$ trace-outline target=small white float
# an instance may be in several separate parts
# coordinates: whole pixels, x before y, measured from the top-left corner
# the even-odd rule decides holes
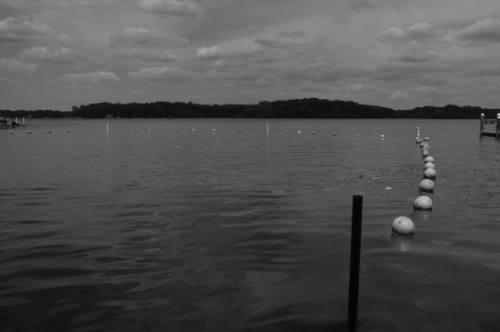
[[[428,168],[424,170],[424,177],[428,179],[435,179],[437,175],[437,170],[436,172],[435,168]]]
[[[404,216],[400,216],[393,220],[392,227],[393,232],[394,232],[401,235],[410,235],[414,233],[415,227],[414,223],[413,222],[410,218]]]
[[[419,210],[431,210],[432,208],[432,199],[429,197],[425,195],[421,195],[416,198],[414,202],[414,209]]]
[[[424,192],[433,193],[434,189],[434,183],[432,180],[428,179],[423,179],[419,184],[419,188],[421,192]]]
[[[430,162],[426,162],[424,165],[424,169],[432,168],[436,168],[434,163]]]
[[[432,162],[434,162],[434,158],[431,156],[427,156],[424,160],[425,163],[430,162],[434,163]]]

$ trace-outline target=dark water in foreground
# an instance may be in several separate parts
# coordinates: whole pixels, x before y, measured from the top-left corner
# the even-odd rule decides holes
[[[359,311],[360,331],[500,331],[500,144],[492,138],[478,139],[478,121],[382,120],[270,120],[270,134],[266,135],[265,120],[110,120],[110,132],[106,135],[106,121],[31,121],[28,135],[25,130],[0,131],[0,331],[345,331],[352,193],[363,192],[365,201]],[[438,173],[433,212],[413,213],[412,206],[422,174],[422,159],[414,141],[416,125],[422,126],[426,136],[430,136]],[[390,223],[399,215],[412,215],[417,227],[415,238],[391,237]]]

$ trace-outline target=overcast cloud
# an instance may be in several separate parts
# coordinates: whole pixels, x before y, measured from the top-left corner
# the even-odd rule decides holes
[[[313,97],[350,100],[399,108],[432,105],[459,104],[500,107],[500,99],[495,91],[500,90],[500,2],[496,0],[338,0],[251,0],[0,0],[0,108],[23,109],[55,108],[69,111],[71,106],[100,101],[121,102],[141,102],[163,100],[209,103],[250,103],[266,100]]]

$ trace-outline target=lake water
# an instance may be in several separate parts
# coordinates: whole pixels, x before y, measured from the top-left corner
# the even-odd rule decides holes
[[[364,201],[359,308],[359,331],[500,331],[500,144],[493,138],[478,139],[479,121],[455,120],[110,120],[108,133],[105,120],[30,120],[28,130],[0,131],[0,331],[346,331],[351,208],[352,194],[363,193]],[[422,158],[415,141],[415,128],[418,124],[430,139],[438,173],[432,211],[415,213],[412,208],[422,176]],[[411,238],[391,235],[391,221],[402,214],[414,218],[417,233]]]

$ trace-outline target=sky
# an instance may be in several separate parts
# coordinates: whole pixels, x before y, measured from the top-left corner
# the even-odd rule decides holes
[[[396,108],[449,104],[500,107],[500,0],[161,0],[0,0],[0,109],[57,109],[67,111],[73,106],[105,101],[116,102],[192,101],[198,103],[245,103],[300,98],[341,99]]]

